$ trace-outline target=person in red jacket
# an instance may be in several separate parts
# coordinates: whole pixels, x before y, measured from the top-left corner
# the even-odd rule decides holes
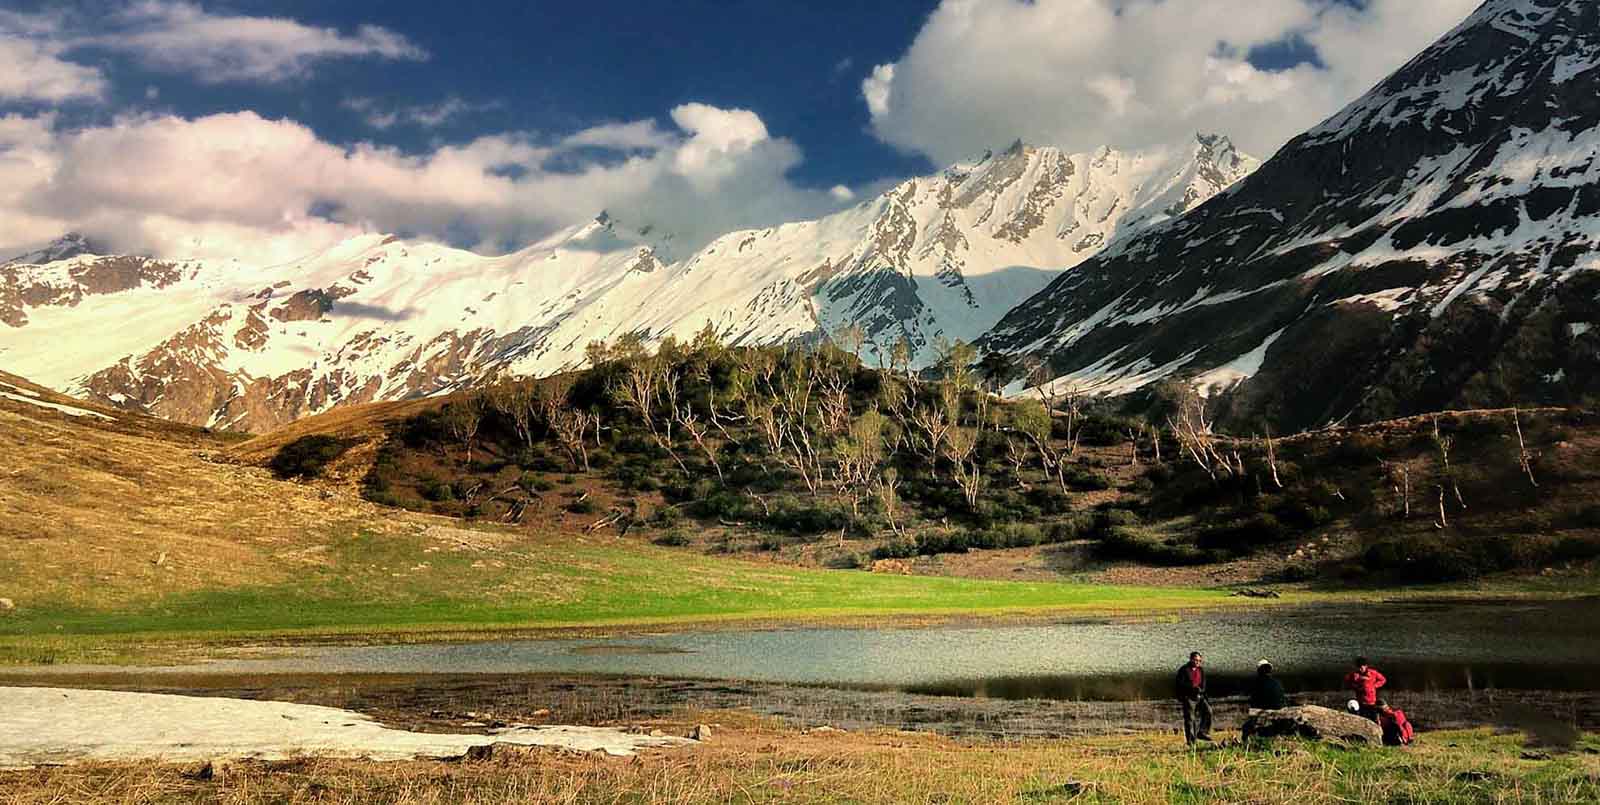
[[[1393,707],[1389,703],[1380,700],[1377,705],[1378,717],[1378,722],[1382,731],[1384,745],[1391,746],[1402,746],[1411,744],[1414,738],[1414,729],[1403,711]]]
[[[1197,741],[1211,741],[1212,713],[1207,697],[1207,685],[1203,655],[1198,651],[1190,653],[1188,662],[1178,669],[1175,680],[1175,695],[1180,705],[1186,742],[1191,746]]]
[[[1355,661],[1355,670],[1345,676],[1345,686],[1354,693],[1359,706],[1359,714],[1374,721],[1378,721],[1378,690],[1386,684],[1386,677],[1371,665],[1367,657],[1358,657]]]

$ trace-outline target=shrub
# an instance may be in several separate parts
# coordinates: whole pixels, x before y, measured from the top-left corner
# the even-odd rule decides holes
[[[1110,558],[1126,559],[1160,565],[1178,566],[1205,564],[1213,558],[1195,546],[1164,538],[1158,533],[1144,526],[1118,525],[1110,528],[1102,539],[1099,552]]]
[[[1211,527],[1202,532],[1195,541],[1201,549],[1230,551],[1237,554],[1246,553],[1255,548],[1284,541],[1292,537],[1294,532],[1287,528],[1271,513],[1258,513],[1247,518]]]
[[[909,559],[918,555],[918,544],[908,540],[896,540],[875,547],[871,552],[871,556],[874,560],[895,559]]]
[[[436,477],[430,476],[423,476],[419,481],[419,488],[424,499],[435,502],[443,502],[453,500],[455,496],[452,484]]]
[[[586,498],[581,498],[572,501],[566,505],[565,509],[569,512],[576,514],[591,514],[597,511],[598,507],[592,499]]]
[[[692,540],[686,532],[680,529],[675,529],[665,532],[651,541],[658,546],[676,547],[683,547],[692,544]]]
[[[316,478],[321,476],[327,465],[345,453],[353,445],[347,442],[322,433],[298,438],[281,447],[269,462],[270,470],[281,479],[299,478]]]
[[[1076,491],[1099,491],[1111,488],[1111,482],[1105,475],[1079,466],[1070,466],[1065,469],[1065,478],[1069,487]]]

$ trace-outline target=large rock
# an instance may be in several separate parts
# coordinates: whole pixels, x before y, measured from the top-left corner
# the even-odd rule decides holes
[[[1382,732],[1375,722],[1352,714],[1314,705],[1307,705],[1274,710],[1253,710],[1242,726],[1243,737],[1300,737],[1313,740],[1381,744]]]

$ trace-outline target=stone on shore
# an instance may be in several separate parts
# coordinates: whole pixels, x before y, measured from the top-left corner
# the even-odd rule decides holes
[[[1332,741],[1356,744],[1382,744],[1382,731],[1375,722],[1352,714],[1314,705],[1304,705],[1275,710],[1253,710],[1242,726],[1242,733],[1245,738],[1258,737],[1298,737],[1320,741]]]

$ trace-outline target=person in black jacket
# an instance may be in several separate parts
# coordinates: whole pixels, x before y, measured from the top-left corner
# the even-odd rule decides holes
[[[1212,713],[1206,695],[1206,680],[1203,655],[1199,652],[1192,652],[1187,663],[1178,669],[1175,681],[1175,694],[1182,710],[1185,740],[1192,746],[1196,740],[1212,741],[1209,734],[1212,724]]]
[[[1264,659],[1257,664],[1258,673],[1251,690],[1249,705],[1252,709],[1274,710],[1286,708],[1287,703],[1284,687],[1273,675],[1273,666],[1268,660]]]

